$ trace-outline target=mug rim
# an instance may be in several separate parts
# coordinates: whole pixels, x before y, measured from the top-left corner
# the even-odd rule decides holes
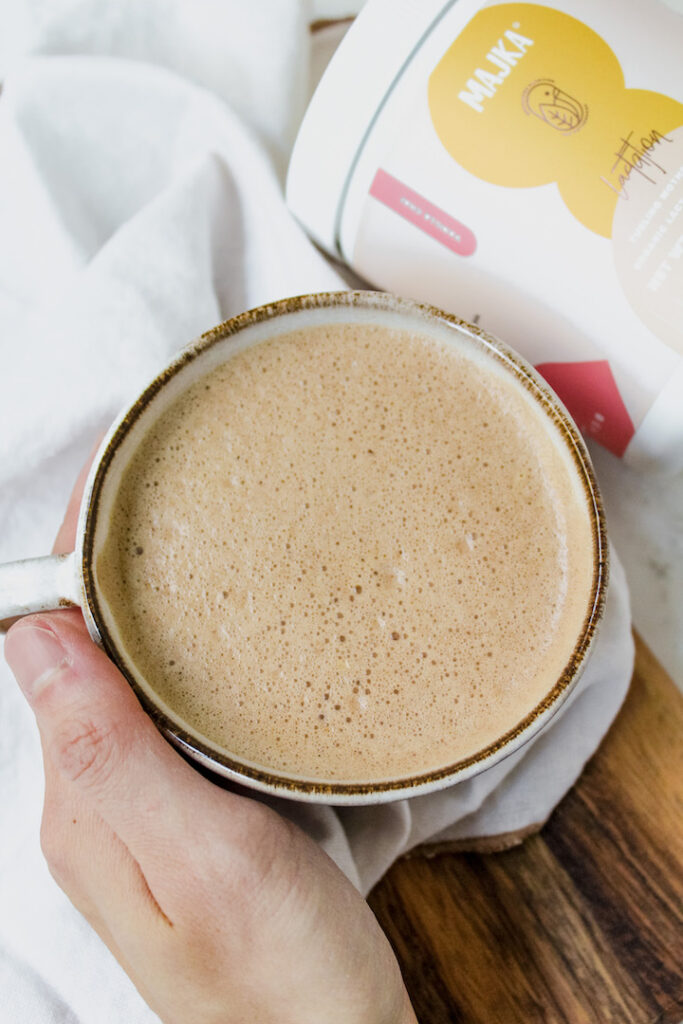
[[[473,776],[498,763],[529,741],[558,711],[578,681],[595,638],[604,610],[609,572],[606,527],[602,501],[587,448],[567,409],[531,365],[504,343],[477,326],[430,305],[376,291],[317,292],[283,299],[248,310],[219,324],[200,335],[166,365],[111,425],[88,477],[80,512],[78,533],[85,616],[89,630],[124,675],[145,710],[165,736],[186,755],[219,776],[269,794],[307,802],[335,804],[362,804],[388,802],[442,789]],[[252,326],[309,310],[345,308],[370,311],[403,312],[455,328],[517,379],[533,397],[560,432],[582,488],[589,515],[593,545],[593,569],[588,610],[570,656],[558,679],[531,711],[496,740],[468,756],[440,768],[401,778],[369,782],[343,782],[308,780],[247,764],[184,728],[161,708],[140,684],[109,632],[98,596],[92,565],[100,499],[109,468],[121,444],[157,394],[186,366],[215,345]]]

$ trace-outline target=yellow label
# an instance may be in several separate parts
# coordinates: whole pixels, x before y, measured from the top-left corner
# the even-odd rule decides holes
[[[434,127],[445,148],[460,165],[479,178],[500,186],[529,187],[556,182],[566,206],[579,221],[600,235],[611,237],[613,216],[618,198],[627,199],[636,178],[660,186],[666,174],[661,157],[672,142],[670,133],[683,123],[683,105],[661,93],[625,88],[623,70],[611,49],[597,33],[569,15],[540,5],[512,3],[484,8],[470,21],[439,62],[429,78],[428,101]]]

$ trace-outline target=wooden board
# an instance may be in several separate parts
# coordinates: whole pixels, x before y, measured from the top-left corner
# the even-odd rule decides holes
[[[415,857],[398,862],[371,894],[369,902],[397,952],[420,1024],[681,1024],[683,1014],[683,698],[644,644],[637,639],[636,667],[629,695],[609,734],[577,783],[540,832],[514,849],[495,854],[442,853],[435,857]]]

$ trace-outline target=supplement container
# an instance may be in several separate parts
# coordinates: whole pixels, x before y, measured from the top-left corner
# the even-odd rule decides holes
[[[288,173],[287,197],[291,210],[318,244],[377,287],[433,304],[494,332],[528,359],[561,397],[584,434],[630,462],[678,469],[683,463],[683,104],[683,17],[660,0],[568,0],[559,4],[483,3],[479,0],[369,0],[347,33],[326,70],[299,130]]]

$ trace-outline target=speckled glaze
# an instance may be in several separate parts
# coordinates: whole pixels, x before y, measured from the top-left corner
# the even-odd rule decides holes
[[[307,801],[346,804],[380,803],[440,789],[479,773],[512,753],[539,731],[562,705],[581,674],[603,613],[608,579],[607,543],[602,506],[590,459],[580,434],[558,398],[523,359],[481,329],[434,308],[381,293],[354,291],[308,295],[287,299],[250,310],[209,330],[186,348],[156,378],[114,424],[101,447],[87,484],[80,516],[78,542],[84,614],[92,637],[101,644],[129,681],[144,707],[167,738],[189,757],[218,775],[274,795]],[[405,314],[452,327],[512,373],[542,407],[559,429],[583,487],[590,518],[594,547],[594,559],[591,601],[578,639],[563,672],[532,712],[500,738],[473,755],[441,769],[405,778],[368,784],[312,782],[267,771],[233,759],[186,728],[163,709],[123,657],[106,623],[92,570],[103,489],[123,441],[130,438],[142,416],[154,400],[183,369],[220,343],[238,336],[245,329],[306,311],[327,309],[359,312]],[[119,480],[123,466],[117,466],[113,474]]]

